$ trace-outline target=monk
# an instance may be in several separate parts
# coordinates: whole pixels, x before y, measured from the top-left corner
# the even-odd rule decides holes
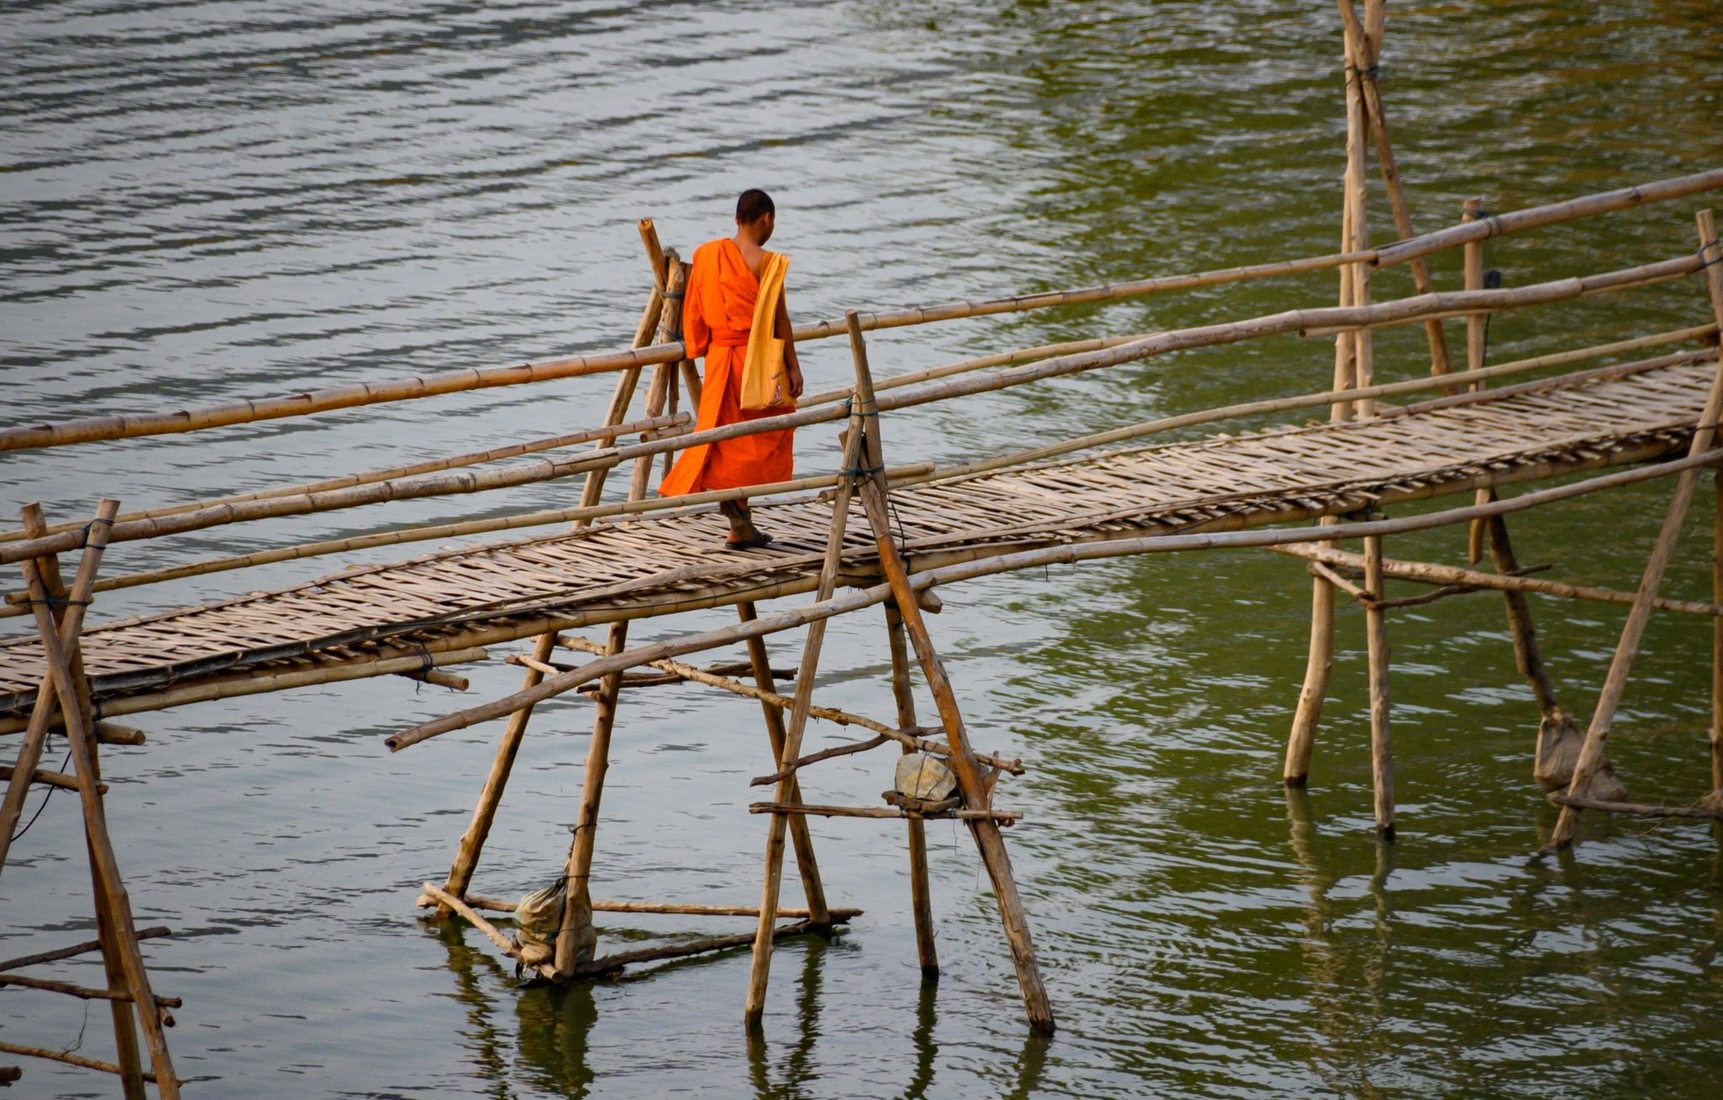
[[[737,199],[735,237],[711,241],[695,249],[684,294],[683,337],[689,358],[705,356],[702,393],[694,430],[700,431],[791,411],[804,386],[780,279],[787,260],[764,249],[775,228],[775,204],[764,190],[747,190]],[[691,447],[680,456],[661,484],[660,494],[670,496],[789,480],[792,475],[793,429],[783,429]],[[771,394],[772,408],[743,409],[743,363],[778,347],[773,341],[782,341],[781,377],[788,385]],[[773,539],[754,525],[746,499],[739,499],[719,505],[730,525],[725,547],[740,550],[765,546]],[[777,296],[768,333],[754,332],[764,277],[767,296]]]

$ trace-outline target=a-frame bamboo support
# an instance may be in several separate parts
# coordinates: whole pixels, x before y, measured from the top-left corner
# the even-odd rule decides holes
[[[85,1059],[75,1063],[117,1074],[127,1100],[143,1097],[145,1081],[154,1082],[163,1100],[178,1098],[179,1084],[163,1034],[166,1007],[177,1002],[156,997],[151,988],[129,902],[106,825],[89,686],[83,672],[79,639],[118,502],[104,499],[92,523],[73,586],[66,590],[56,557],[25,558],[20,564],[48,670],[37,693],[36,708],[11,779],[6,802],[8,816],[16,800],[11,794],[44,776],[36,768],[55,711],[69,744],[73,775],[83,814],[98,936],[107,982],[103,990],[88,989],[68,983],[9,977],[6,983],[111,1002],[118,1064]],[[33,537],[48,528],[38,506],[29,504],[23,511],[24,530]],[[154,1073],[144,1073],[137,1034],[141,1028]],[[54,1052],[7,1045],[12,1053],[53,1057]],[[2,822],[9,846],[15,816]],[[0,849],[1,870],[6,852]]]

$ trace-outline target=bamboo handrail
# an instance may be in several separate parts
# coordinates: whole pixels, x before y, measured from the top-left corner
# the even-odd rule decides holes
[[[1723,168],[1497,215],[1469,225],[1458,225],[1374,249],[1042,293],[857,314],[862,331],[1060,306],[1137,297],[1155,293],[1282,276],[1361,263],[1388,266],[1458,246],[1472,240],[1535,228],[1723,187]],[[502,368],[473,368],[432,375],[152,414],[109,416],[0,429],[0,451],[54,446],[182,432],[467,391],[630,369],[682,360],[687,349],[677,343],[602,354],[572,356]],[[796,325],[795,339],[811,341],[846,332],[842,318]]]
[[[319,481],[187,502],[118,515],[117,522],[175,515],[206,508],[257,500],[321,492],[485,463],[598,440],[609,440],[621,435],[672,430],[691,423],[692,419],[687,413],[649,418],[626,424],[591,428],[570,434],[527,441],[479,452],[473,452],[397,467],[342,476]],[[56,533],[80,527],[78,522],[63,522],[48,526],[46,533]],[[0,542],[17,541],[27,536],[22,530],[0,532]]]
[[[1372,305],[1302,309],[1159,334],[1108,349],[1061,356],[975,378],[948,381],[881,397],[877,407],[886,411],[1001,389],[1069,374],[1108,367],[1167,353],[1314,330],[1421,322],[1425,317],[1492,312],[1557,302],[1676,279],[1703,267],[1698,256],[1683,256],[1650,264],[1502,290],[1467,291],[1416,296]],[[841,419],[848,413],[834,405],[813,407],[659,440],[599,450],[586,457],[560,460],[539,459],[517,468],[480,474],[441,474],[305,495],[247,502],[156,519],[115,524],[111,537],[117,543],[257,519],[528,484],[614,466],[635,458],[712,442]],[[0,565],[81,547],[83,532],[75,530],[0,546]]]
[[[1723,168],[1710,170],[1487,217],[1473,222],[1460,224],[1376,249],[1375,266],[1386,267],[1456,247],[1468,242],[1632,208],[1646,203],[1664,201],[1723,187]]]

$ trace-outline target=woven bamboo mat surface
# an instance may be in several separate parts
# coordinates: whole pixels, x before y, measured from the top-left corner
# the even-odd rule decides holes
[[[1716,367],[1700,362],[1603,381],[1553,383],[1413,406],[1364,422],[1313,425],[1120,450],[899,488],[892,492],[895,525],[915,567],[1041,545],[1301,520],[1387,503],[1655,458],[1686,446]],[[756,505],[757,522],[777,538],[769,548],[739,553],[721,548],[726,523],[713,510],[603,523],[579,531],[465,547],[390,565],[357,568],[281,590],[89,628],[82,642],[97,702],[197,684],[486,645],[530,636],[551,624],[570,626],[737,602],[766,589],[810,591],[817,575],[830,517],[829,504],[806,500]],[[43,669],[34,634],[0,638],[0,718],[27,714]],[[846,538],[845,565],[851,579],[872,578],[878,565],[858,502]]]

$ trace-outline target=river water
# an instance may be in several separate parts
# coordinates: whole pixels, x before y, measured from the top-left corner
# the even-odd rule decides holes
[[[1723,1066],[1723,853],[1705,827],[1591,820],[1574,854],[1538,855],[1554,817],[1528,775],[1535,710],[1513,666],[1499,601],[1480,594],[1392,617],[1400,841],[1380,847],[1371,830],[1361,615],[1348,607],[1309,793],[1283,792],[1278,763],[1303,664],[1309,586],[1295,561],[1240,552],[1129,561],[987,580],[949,591],[933,628],[979,745],[1024,758],[998,800],[1028,817],[1007,834],[1061,1031],[1049,1042],[1027,1034],[984,873],[964,832],[930,827],[942,981],[918,981],[900,828],[858,820],[813,826],[833,900],[867,910],[836,943],[788,942],[776,954],[763,1043],[744,1041],[745,951],[567,991],[522,990],[479,935],[416,920],[416,884],[443,874],[489,760],[494,724],[390,756],[383,735],[519,684],[500,660],[476,668],[470,697],[389,680],[146,714],[147,749],[108,751],[109,815],[139,922],[177,930],[146,948],[158,990],[186,999],[169,1040],[191,1096],[775,1096],[1714,1095]],[[89,1],[11,5],[2,26],[0,424],[159,409],[621,346],[648,285],[634,221],[648,215],[680,250],[725,232],[735,192],[756,185],[775,192],[796,317],[977,297],[1328,252],[1336,242],[1344,123],[1334,10],[1285,0],[1184,3],[265,3]],[[1469,195],[1505,210],[1723,164],[1723,26],[1713,0],[1555,3],[1395,4],[1381,82],[1419,227],[1448,224]],[[593,422],[610,382],[597,378],[1,459],[0,504],[42,500],[57,519],[86,514],[104,493],[134,508],[322,477],[569,430]],[[627,697],[610,772],[593,889],[601,897],[752,903],[765,821],[746,814],[747,778],[770,770],[755,706],[682,686]],[[1322,387],[1332,348],[1289,338],[1158,360],[890,420],[892,461],[969,457],[1232,400]],[[872,359],[882,374],[1025,344],[1182,325],[1334,300],[1330,275],[875,336]],[[1709,638],[1702,620],[1655,621],[1611,743],[1633,796],[1685,803],[1705,792]],[[515,895],[558,873],[578,795],[590,704],[575,697],[540,709],[475,887]],[[1520,556],[1579,581],[1631,588],[1661,516],[1667,481],[1516,519]],[[75,801],[60,795],[11,852],[0,955],[82,939],[89,906]],[[1507,286],[1666,258],[1694,247],[1691,200],[1491,245]],[[403,523],[567,504],[566,484],[477,499],[413,503],[116,547],[110,573]],[[1704,292],[1693,282],[1494,321],[1495,360],[1704,321]],[[1623,618],[1615,609],[1538,600],[1533,608],[1563,703],[1586,714]],[[111,1057],[107,1012],[16,988],[0,996],[0,1039]],[[866,615],[833,625],[817,698],[883,717],[889,707],[881,624]],[[95,619],[294,581],[348,564],[320,559],[98,600]],[[872,804],[890,768],[879,755],[841,759],[807,777],[809,799]],[[1708,502],[1690,524],[1667,583],[1675,595],[1707,596]],[[112,1081],[30,1062],[22,1096],[105,1096]],[[612,947],[730,925],[663,917],[603,921]],[[1378,376],[1413,377],[1427,363],[1416,332],[1379,341]],[[844,383],[848,353],[832,341],[803,349],[812,389]],[[1449,532],[1403,539],[1395,554],[1460,560]],[[802,471],[830,468],[830,430],[799,439]],[[712,612],[636,629],[636,640],[726,621]],[[1410,292],[1396,271],[1377,295]]]

